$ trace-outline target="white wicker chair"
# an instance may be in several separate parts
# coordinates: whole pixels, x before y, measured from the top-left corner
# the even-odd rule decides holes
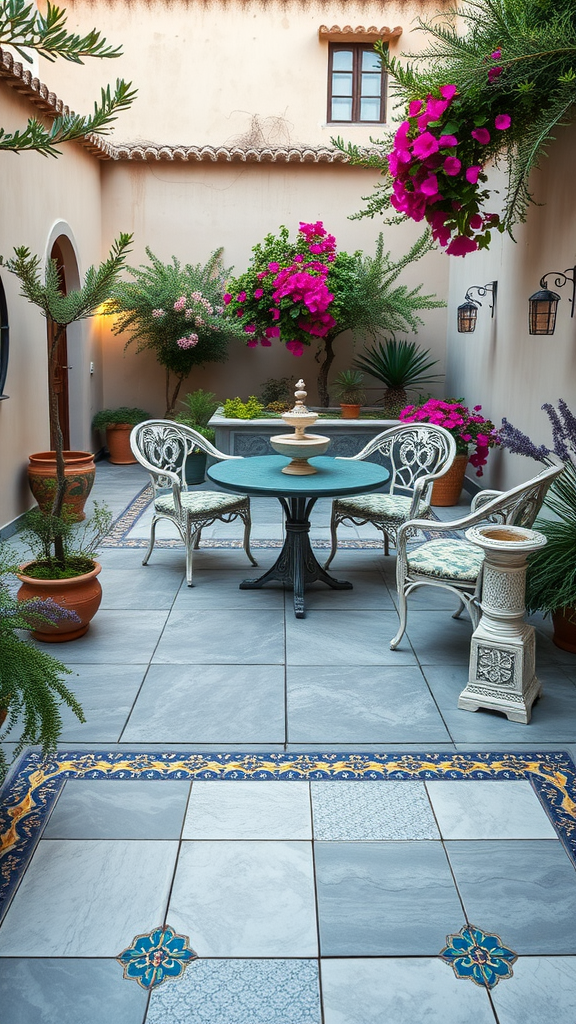
[[[387,493],[361,494],[334,500],[332,505],[331,524],[331,551],[324,568],[329,566],[337,550],[337,527],[344,522],[362,525],[370,522],[384,534],[384,553],[388,556],[390,540],[396,547],[398,528],[409,519],[434,517],[429,504],[434,480],[444,475],[453,463],[456,453],[455,439],[445,428],[425,423],[408,423],[390,428],[378,435],[350,460],[363,460],[377,450],[390,461],[390,487]]]
[[[422,586],[435,586],[453,592],[460,601],[452,617],[457,618],[466,607],[475,629],[481,614],[480,602],[484,553],[478,546],[464,539],[446,538],[429,540],[409,548],[408,543],[418,531],[430,529],[430,523],[423,519],[406,521],[398,531],[397,564],[396,568],[400,623],[398,631],[389,646],[393,649],[397,647],[406,629],[407,613],[407,598],[412,591]],[[490,490],[480,491],[473,500],[470,514],[455,521],[434,523],[434,533],[463,531],[476,524],[487,521],[531,528],[540,509],[549,486],[562,471],[564,464],[552,454],[546,457],[547,466],[539,474],[528,481],[505,492]]]
[[[251,523],[249,498],[245,495],[203,490],[189,490],[185,475],[187,456],[199,449],[218,460],[238,458],[221,452],[194,429],[169,420],[147,420],[135,426],[130,435],[131,448],[138,462],[149,471],[154,491],[154,513],[151,526],[150,543],[142,564],[146,565],[154,548],[156,524],[163,517],[175,523],[186,547],[186,575],[188,587],[193,585],[193,551],[198,548],[202,529],[219,520],[227,523],[239,518],[244,522],[244,549],[253,566],[257,564],[250,551],[250,537]]]

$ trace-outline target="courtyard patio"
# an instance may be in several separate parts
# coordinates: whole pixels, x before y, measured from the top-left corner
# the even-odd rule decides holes
[[[306,618],[295,619],[291,596],[276,583],[257,591],[239,591],[238,584],[253,572],[241,547],[241,526],[218,524],[206,531],[195,559],[195,587],[185,586],[183,546],[166,524],[148,566],[142,567],[150,516],[144,469],[99,462],[93,497],[107,502],[118,518],[101,551],[103,604],[85,637],[52,650],[75,673],[68,680],[88,719],[82,725],[66,710],[58,754],[46,763],[30,750],[14,767],[4,789],[2,886],[10,907],[0,929],[0,1015],[7,1024],[144,1024],[369,1024],[394,1023],[573,1024],[576,1017],[576,889],[573,811],[576,744],[576,662],[551,642],[548,624],[537,618],[537,672],[545,688],[527,727],[495,713],[457,710],[458,695],[467,682],[471,622],[452,619],[453,600],[435,588],[412,596],[407,634],[396,651],[388,649],[397,624],[394,557],[385,558],[374,528],[340,528],[341,545],[330,571],[353,582],[353,591],[332,591],[317,583],[306,594]],[[253,553],[264,571],[277,555],[283,531],[279,502],[254,498]],[[329,501],[323,501],[312,513],[312,544],[328,551]],[[458,509],[437,510],[451,520]]]

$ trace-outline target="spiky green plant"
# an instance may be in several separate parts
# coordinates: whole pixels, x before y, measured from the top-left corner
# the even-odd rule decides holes
[[[358,370],[349,369],[340,371],[335,377],[333,381],[333,386],[341,404],[346,404],[361,405],[365,401],[364,382],[364,374]]]
[[[529,557],[529,567],[527,577],[526,604],[530,611],[541,610],[546,614],[560,609],[576,607],[576,468],[572,462],[567,462],[563,473],[553,481],[544,500],[544,509],[548,509],[557,518],[539,517],[533,527],[547,537],[547,545]]]
[[[444,374],[429,374],[429,370],[439,362],[435,359],[429,359],[430,350],[420,348],[415,341],[387,339],[377,342],[370,348],[366,348],[363,355],[357,356],[354,362],[361,369],[382,382],[386,387],[382,401],[386,415],[395,416],[407,403],[407,392],[441,380]]]

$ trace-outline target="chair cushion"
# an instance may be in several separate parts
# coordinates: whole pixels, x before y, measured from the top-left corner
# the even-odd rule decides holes
[[[466,541],[453,539],[439,539],[426,542],[407,552],[407,562],[410,571],[437,578],[447,579],[455,581],[475,583],[481,569],[484,559],[484,553],[479,547]]]
[[[188,514],[195,517],[216,515],[232,510],[247,501],[247,496],[240,494],[228,494],[220,492],[200,491],[181,491],[181,502],[183,510]],[[156,511],[171,516],[176,515],[173,493],[167,493],[156,498],[154,505]]]
[[[380,518],[395,522],[402,523],[406,521],[410,513],[412,498],[405,495],[395,495],[376,493],[372,494],[368,493],[339,499],[335,503],[338,513],[345,514],[358,518]],[[418,512],[418,518],[427,516],[430,510],[429,505],[422,504]]]

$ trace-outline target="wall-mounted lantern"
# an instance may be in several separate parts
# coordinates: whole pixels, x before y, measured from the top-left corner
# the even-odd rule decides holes
[[[458,306],[457,311],[457,328],[459,333],[471,333],[475,330],[478,308],[483,304],[477,299],[473,299],[470,293],[475,290],[481,298],[490,293],[492,296],[492,301],[490,305],[492,319],[494,315],[496,303],[497,289],[497,281],[492,281],[483,286],[472,286],[467,290],[464,303]]]
[[[576,267],[569,268],[564,272],[549,272],[543,275],[540,281],[540,290],[529,297],[529,334],[534,335],[553,335],[555,328],[557,308],[560,297],[556,292],[550,291],[547,287],[547,278],[554,275],[554,287],[562,287],[569,281],[572,285],[572,293],[569,299],[571,306],[571,318],[574,314],[576,283]]]

